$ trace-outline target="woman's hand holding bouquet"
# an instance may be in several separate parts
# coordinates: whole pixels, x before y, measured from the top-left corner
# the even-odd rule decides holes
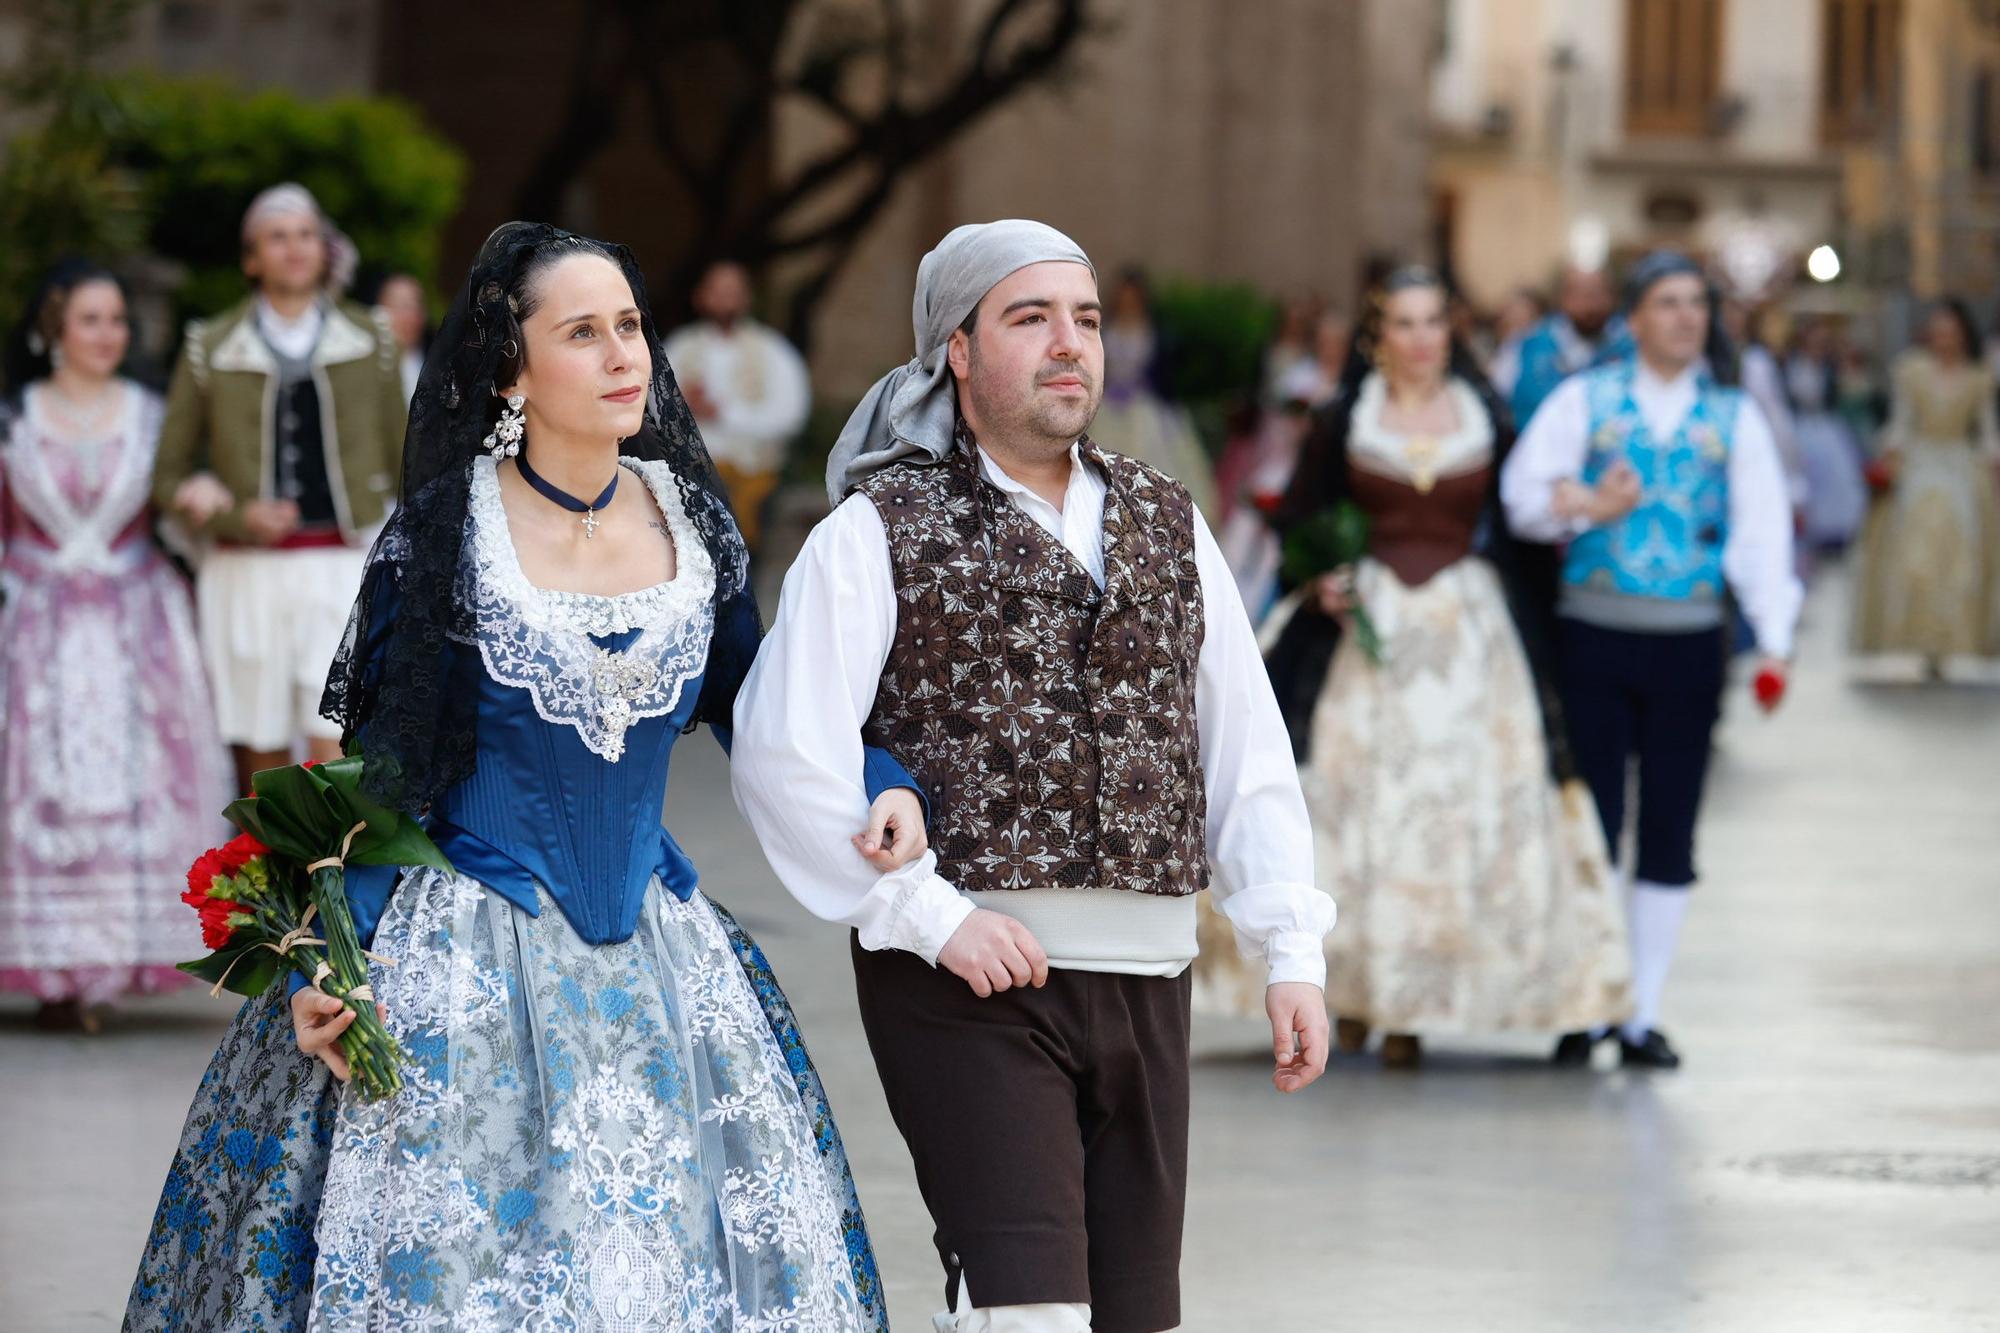
[[[365,799],[360,792],[362,759],[352,756],[331,763],[288,766],[255,774],[252,795],[232,803],[224,815],[243,832],[223,847],[204,853],[190,870],[184,900],[200,914],[208,957],[182,964],[181,969],[241,995],[260,996],[295,970],[310,978],[314,989],[293,997],[301,1048],[323,1055],[338,1076],[357,1078],[364,1098],[389,1096],[400,1087],[401,1052],[383,1024],[371,987],[367,956],[361,947],[344,887],[345,865],[429,866],[450,870],[449,863],[413,818]],[[308,1026],[301,1017],[302,1010],[318,1019]]]

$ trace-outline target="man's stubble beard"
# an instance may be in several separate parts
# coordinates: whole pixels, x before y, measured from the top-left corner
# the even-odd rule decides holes
[[[992,391],[1001,386],[983,387],[976,338],[968,344],[969,370],[967,386],[977,414],[991,432],[999,432],[1016,447],[1043,445],[1050,456],[1065,451],[1087,431],[1101,403],[1101,386],[1090,382],[1088,400],[1074,405],[1052,400],[1042,400],[1032,382],[1021,396]],[[1071,372],[1088,379],[1088,372],[1079,366]]]

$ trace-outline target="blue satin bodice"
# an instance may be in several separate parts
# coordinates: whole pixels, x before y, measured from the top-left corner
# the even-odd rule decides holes
[[[714,627],[712,561],[682,512],[676,485],[660,464],[637,464],[676,539],[680,570],[672,583],[614,599],[546,592],[527,583],[513,551],[490,460],[474,463],[463,594],[475,611],[476,634],[446,650],[476,656],[478,700],[475,769],[442,796],[427,815],[427,828],[455,869],[533,916],[553,901],[582,939],[595,945],[630,938],[652,879],[684,901],[697,887],[696,869],[661,822],[671,757],[699,700]],[[395,868],[350,867],[347,891],[362,941],[371,940],[399,873]],[[919,790],[910,775],[885,751],[870,749],[860,776],[870,799],[898,786]],[[394,619],[395,598],[378,599],[377,618]],[[717,727],[717,739],[728,748],[728,731]]]
[[[543,887],[585,941],[598,944],[630,937],[651,876],[684,900],[698,883],[694,867],[660,822],[673,748],[699,694],[700,676],[687,679],[671,714],[637,720],[627,733],[624,754],[612,763],[589,750],[574,729],[543,722],[526,692],[487,677],[481,678],[476,769],[470,777],[447,792],[432,820],[432,836],[456,869],[535,915]],[[596,645],[614,653],[629,650],[637,631],[594,637]]]

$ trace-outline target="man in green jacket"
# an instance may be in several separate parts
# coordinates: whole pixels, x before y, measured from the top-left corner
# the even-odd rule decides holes
[[[239,305],[211,319],[191,321],[170,390],[158,453],[154,499],[202,540],[197,596],[201,640],[224,738],[234,749],[243,791],[256,770],[288,762],[301,734],[314,758],[338,757],[339,728],[317,716],[320,694],[362,577],[368,545],[394,500],[406,419],[396,344],[381,318],[335,298],[353,251],[303,187],[290,183],[264,191],[242,220],[243,269],[256,291]]]

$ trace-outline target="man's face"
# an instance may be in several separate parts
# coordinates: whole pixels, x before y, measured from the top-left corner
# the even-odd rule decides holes
[[[978,306],[974,334],[953,333],[947,358],[962,389],[961,406],[975,435],[999,434],[1019,446],[1039,441],[1053,453],[1065,450],[1087,429],[1101,402],[1103,377],[1102,310],[1094,276],[1088,267],[1074,262],[1054,261],[1030,265],[1014,272],[986,293]]]
[[[243,266],[246,276],[269,294],[296,295],[317,291],[325,276],[328,259],[324,234],[318,219],[304,212],[283,212],[266,217],[256,225],[245,252]]]
[[[694,302],[698,315],[726,327],[747,316],[750,305],[750,288],[747,274],[741,266],[733,263],[723,263],[710,267],[695,291]]]
[[[1698,275],[1681,272],[1651,284],[1630,315],[1631,330],[1642,354],[1653,364],[1678,370],[1694,363],[1703,354],[1709,325],[1710,309],[1706,285]]]
[[[1587,337],[1594,337],[1608,322],[1614,310],[1614,297],[1608,280],[1602,272],[1573,269],[1565,273],[1559,296],[1559,307],[1575,328]]]

